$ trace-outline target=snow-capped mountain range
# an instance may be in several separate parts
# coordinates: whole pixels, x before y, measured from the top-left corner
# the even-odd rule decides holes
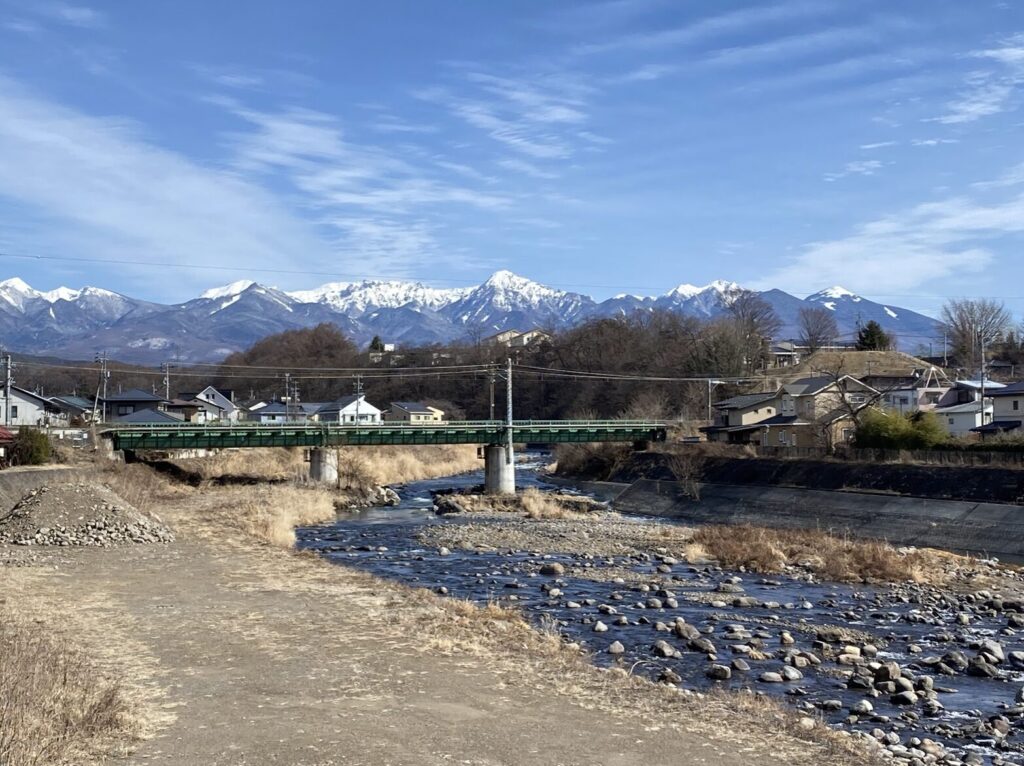
[[[331,321],[362,345],[378,334],[386,342],[410,345],[484,337],[505,329],[565,328],[593,318],[617,316],[661,309],[708,318],[722,314],[743,288],[734,282],[719,281],[700,287],[684,283],[660,296],[621,295],[599,302],[583,294],[554,289],[507,271],[498,271],[477,287],[443,289],[406,281],[333,282],[310,290],[288,292],[247,280],[207,290],[198,297],[180,304],[166,305],[136,299],[95,287],[38,291],[16,277],[0,282],[0,344],[20,353],[83,359],[105,349],[112,358],[137,363],[215,361],[272,333]],[[776,289],[759,293],[773,307],[784,325],[779,338],[798,337],[797,316],[801,307],[820,306],[834,312],[841,333],[849,338],[858,323],[874,319],[899,337],[903,348],[915,349],[937,333],[936,320],[905,309],[876,303],[835,286],[802,299]]]

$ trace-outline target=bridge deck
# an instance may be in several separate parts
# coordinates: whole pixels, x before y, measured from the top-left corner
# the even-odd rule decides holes
[[[345,446],[473,444],[500,444],[507,440],[506,423],[499,421],[452,421],[420,424],[393,423],[346,425],[314,423],[205,425],[197,424],[109,425],[102,433],[113,440],[115,449],[139,450],[146,449],[164,450],[169,449]],[[513,440],[517,443],[564,443],[662,441],[666,440],[666,424],[662,422],[619,420],[541,421],[513,421]]]

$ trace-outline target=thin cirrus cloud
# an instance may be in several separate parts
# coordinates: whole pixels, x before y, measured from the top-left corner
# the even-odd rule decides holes
[[[271,267],[291,259],[316,263],[327,259],[329,252],[310,225],[298,218],[263,188],[227,172],[200,166],[179,154],[152,145],[136,134],[131,124],[87,116],[38,96],[12,79],[0,77],[0,195],[63,225],[42,240],[31,234],[9,244],[27,248],[64,246],[83,257],[121,258],[144,262],[198,263],[214,257],[221,266]],[[209,277],[183,267],[175,272],[177,283],[203,284]],[[145,270],[133,273],[140,280]],[[122,271],[132,275],[131,266]]]
[[[824,180],[832,182],[850,176],[870,176],[874,174],[883,167],[884,163],[878,160],[859,160],[849,162],[844,166],[843,171],[827,173],[823,176]]]
[[[982,272],[994,262],[993,253],[984,246],[990,241],[1024,232],[1024,195],[1017,195],[1003,201],[984,204],[966,197],[955,197],[939,202],[922,204],[904,213],[888,216],[860,226],[850,237],[809,243],[801,254],[759,281],[759,286],[833,284],[840,283],[851,289],[869,293],[884,284],[889,289],[911,289],[927,283],[958,275]]]
[[[970,72],[964,80],[964,86],[957,97],[946,104],[945,113],[930,120],[943,124],[961,124],[973,122],[1005,111],[1011,108],[1014,96],[1024,82],[1024,35],[1017,34],[1007,39],[998,47],[972,51],[968,57],[989,62],[998,67],[994,70],[982,70]]]
[[[703,43],[727,34],[737,33],[799,18],[811,18],[832,12],[836,4],[823,2],[784,2],[753,6],[696,20],[687,24],[655,31],[626,34],[603,41],[582,43],[573,48],[572,52],[578,55],[589,55],[631,51],[642,51]]]

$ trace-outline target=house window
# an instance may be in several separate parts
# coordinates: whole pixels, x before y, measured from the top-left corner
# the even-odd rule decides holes
[[[12,419],[16,419],[18,416],[18,405],[12,405],[10,408],[11,414],[10,412],[11,416]]]
[[[134,405],[119,405],[117,409],[117,414],[120,416],[131,414],[135,411]]]
[[[954,425],[955,423],[955,419],[952,417],[948,417],[948,424],[950,425]]]
[[[900,397],[899,401],[901,405],[908,405],[909,403],[909,398],[904,396]]]
[[[849,401],[853,404],[862,404],[865,400],[865,396],[861,394],[851,394],[849,397]]]
[[[1015,411],[1019,411],[1020,407],[1020,401],[1015,399],[1012,403],[1012,409]]]
[[[784,430],[779,432],[779,442],[782,446],[786,444],[786,430],[785,432]]]

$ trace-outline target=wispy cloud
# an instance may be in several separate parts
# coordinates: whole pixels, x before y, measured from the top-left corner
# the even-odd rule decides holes
[[[987,242],[1024,232],[1024,194],[999,202],[987,205],[963,196],[920,205],[903,213],[889,216],[862,225],[850,237],[809,243],[800,254],[759,281],[758,286],[786,285],[793,289],[840,283],[854,290],[866,292],[910,288],[955,275],[980,272],[993,263],[994,256],[986,246]]]
[[[509,196],[439,176],[440,168],[473,181],[487,183],[489,179],[472,168],[446,161],[423,152],[413,152],[413,159],[398,157],[390,148],[348,141],[336,117],[313,110],[293,108],[277,112],[257,111],[231,99],[215,99],[249,127],[227,135],[235,166],[239,171],[257,177],[268,176],[291,185],[320,222],[335,230],[335,246],[347,252],[361,252],[392,273],[407,272],[428,256],[452,262],[462,257],[454,250],[442,247],[437,238],[446,216],[468,210],[497,212],[513,204]]]
[[[1002,66],[996,71],[985,70],[972,72],[965,78],[964,87],[958,96],[947,104],[945,113],[930,120],[944,124],[963,124],[1001,113],[1010,107],[1014,94],[1024,82],[1024,35],[1016,35],[1005,40],[999,47],[974,51],[968,55],[974,58],[988,60]]]
[[[858,160],[849,162],[845,165],[842,171],[827,173],[823,176],[824,180],[831,182],[853,175],[870,176],[874,174],[883,167],[883,163],[878,160]]]
[[[32,7],[34,10],[41,15],[65,24],[82,28],[97,29],[106,26],[106,18],[104,14],[92,7],[61,2],[47,2],[43,1]]]
[[[950,138],[928,138],[926,139],[912,139],[910,144],[915,147],[933,147],[943,145],[960,143],[960,139]]]
[[[421,89],[413,94],[422,100],[442,107],[462,122],[485,133],[489,138],[533,160],[565,160],[575,153],[577,139],[596,135],[580,129],[589,119],[588,100],[597,90],[585,79],[565,74],[548,74],[529,77],[504,77],[473,70],[465,73],[456,85]]]
[[[631,70],[623,74],[609,79],[614,84],[624,84],[642,82],[651,82],[659,80],[676,72],[679,70],[679,66],[675,65],[661,64],[647,64]]]
[[[59,247],[86,257],[125,258],[133,261],[186,263],[215,261],[218,265],[245,267],[273,267],[283,262],[324,265],[330,252],[313,230],[262,188],[227,172],[201,167],[182,156],[146,143],[126,123],[90,117],[39,97],[8,78],[0,79],[0,195],[59,222],[41,243],[23,239],[19,244],[26,247]],[[190,272],[185,267],[175,273],[177,287],[203,284],[210,275]]]
[[[829,14],[836,6],[828,2],[791,2],[760,4],[697,20],[687,24],[667,29],[623,35],[601,42],[591,42],[576,46],[572,51],[579,55],[589,55],[623,51],[647,50],[702,43],[728,34],[740,32],[798,18],[806,18]]]
[[[558,174],[548,171],[543,170],[534,164],[518,158],[507,158],[498,161],[499,166],[511,171],[524,174],[537,179],[544,179],[546,180],[558,178]]]
[[[898,141],[885,141],[862,144],[859,148],[863,150],[877,150],[877,149],[890,147],[898,145]]]

